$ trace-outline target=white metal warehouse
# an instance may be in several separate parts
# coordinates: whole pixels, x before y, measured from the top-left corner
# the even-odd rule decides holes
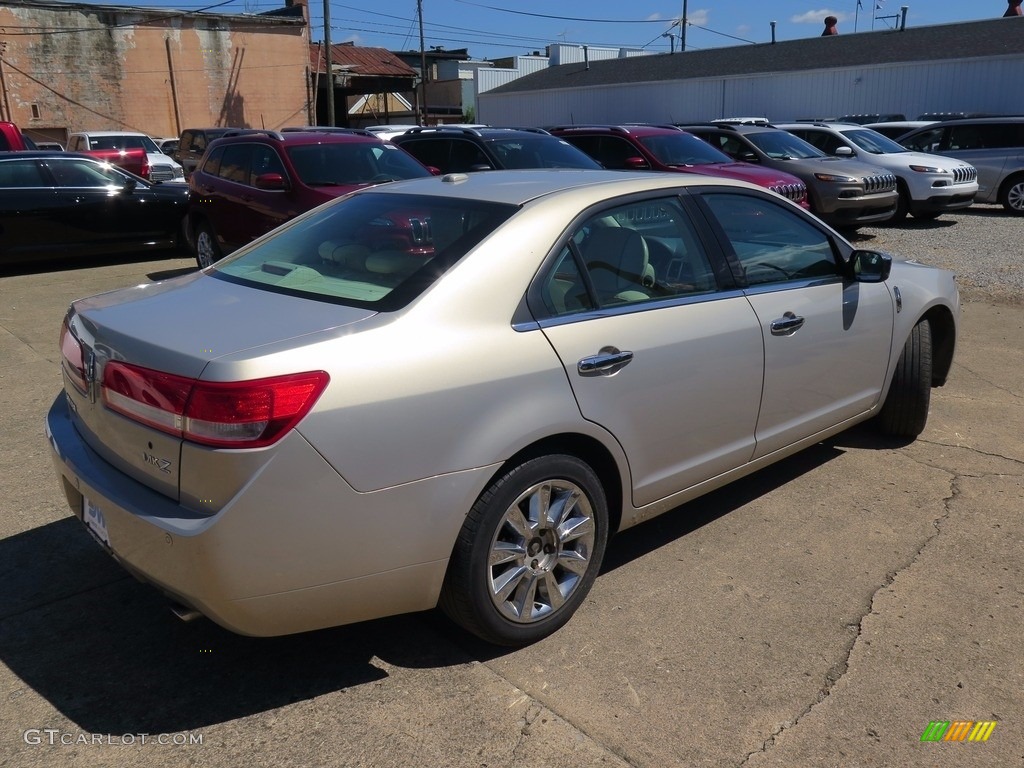
[[[911,120],[923,113],[948,112],[1024,114],[1024,16],[945,25],[868,32],[668,54],[585,61],[546,68],[477,95],[478,119],[491,125],[535,125],[639,122],[689,122],[736,116],[757,116],[780,122],[791,119],[826,118],[848,114],[901,113]]]

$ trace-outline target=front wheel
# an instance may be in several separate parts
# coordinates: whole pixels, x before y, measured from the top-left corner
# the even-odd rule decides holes
[[[590,466],[569,455],[550,455],[529,460],[502,475],[480,497],[470,510],[457,540],[442,590],[440,606],[453,621],[490,643],[512,646],[529,644],[548,636],[566,623],[585,598],[600,568],[608,536],[608,513],[604,490]]]
[[[925,429],[929,410],[932,374],[932,346],[929,320],[922,320],[914,326],[905,344],[895,370],[890,388],[878,418],[882,433],[897,437],[915,438]]]
[[[205,222],[200,222],[197,226],[195,234],[195,247],[197,263],[200,269],[204,269],[219,260],[222,256],[213,231],[211,226]]]
[[[1000,202],[1004,208],[1006,210],[1017,215],[1024,215],[1024,175],[1019,175],[1010,179],[1006,182],[1000,192]]]

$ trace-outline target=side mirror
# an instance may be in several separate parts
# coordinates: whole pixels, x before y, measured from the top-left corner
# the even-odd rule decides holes
[[[256,188],[264,190],[283,190],[287,188],[287,184],[283,176],[279,173],[266,173],[257,176],[254,182]]]
[[[847,146],[840,146],[835,149],[834,154],[835,156],[843,158],[851,158],[856,154],[853,149]]]
[[[866,250],[856,250],[852,254],[848,263],[851,278],[858,282],[873,283],[882,282],[888,279],[892,264],[892,257],[887,254]]]
[[[435,166],[425,166],[432,176],[438,176],[442,175],[441,169]]]
[[[743,162],[752,163],[758,163],[759,159],[755,153],[749,150],[744,150],[737,153],[736,159]]]
[[[470,166],[469,171],[471,172],[484,171],[488,171],[493,170],[492,166],[488,164],[483,163],[479,164],[475,164]]]
[[[626,169],[635,170],[645,170],[650,168],[649,163],[642,157],[637,156],[633,157],[630,157],[626,159],[624,164]]]

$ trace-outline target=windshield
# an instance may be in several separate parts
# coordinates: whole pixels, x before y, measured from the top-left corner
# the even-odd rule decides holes
[[[111,150],[142,149],[147,153],[159,154],[160,150],[152,139],[144,135],[133,135],[129,136],[102,136],[89,138],[89,145],[91,150]]]
[[[779,130],[775,131],[766,131],[747,134],[744,137],[756,146],[769,157],[775,159],[807,159],[828,157],[824,153],[805,141],[785,131]]]
[[[552,137],[539,137],[535,138],[499,139],[489,143],[500,162],[502,168],[509,169],[558,168],[601,169],[600,164],[575,147],[560,139]]]
[[[295,171],[303,183],[308,186],[345,186],[374,183],[429,176],[430,172],[424,166],[398,147],[373,140],[315,143],[289,146],[287,152]]]
[[[840,131],[843,135],[864,151],[875,154],[903,153],[909,150],[894,141],[875,131],[866,129]]]
[[[724,153],[716,149],[707,142],[688,133],[679,132],[637,138],[659,162],[671,166],[687,166],[720,163],[734,163],[733,159]]]
[[[218,262],[213,269],[216,277],[267,290],[384,311],[399,309],[421,294],[450,267],[517,211],[515,206],[478,201],[419,195],[377,194],[371,193],[348,196],[297,218],[273,236]]]

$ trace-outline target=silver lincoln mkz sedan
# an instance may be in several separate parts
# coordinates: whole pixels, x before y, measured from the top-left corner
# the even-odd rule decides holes
[[[766,189],[728,180],[643,173],[560,170],[458,174],[379,186],[319,207],[199,273],[74,302],[60,335],[64,388],[47,415],[47,432],[67,500],[90,532],[124,567],[186,606],[239,633],[273,636],[439,606],[461,626],[495,644],[535,642],[568,621],[596,579],[609,536],[872,417],[885,433],[913,438],[925,428],[931,387],[944,384],[953,357],[960,301],[951,273],[855,248],[817,219]]]

